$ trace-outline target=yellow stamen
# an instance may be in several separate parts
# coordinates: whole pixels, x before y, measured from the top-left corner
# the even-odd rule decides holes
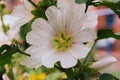
[[[54,38],[53,37],[52,43],[54,48],[58,51],[64,51],[70,48],[72,44],[72,36],[70,35],[61,33],[60,35]]]

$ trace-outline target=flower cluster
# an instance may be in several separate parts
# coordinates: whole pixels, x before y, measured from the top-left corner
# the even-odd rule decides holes
[[[15,52],[19,52],[23,54],[28,55],[23,58],[20,63],[28,67],[37,69],[42,66],[44,66],[48,68],[53,68],[55,67],[61,71],[65,72],[67,76],[67,80],[79,80],[83,79],[84,80],[89,79],[93,76],[97,79],[101,79],[101,75],[104,73],[110,73],[114,71],[115,63],[117,60],[116,58],[110,55],[108,55],[100,59],[94,60],[96,59],[92,59],[93,54],[93,50],[98,40],[99,40],[111,37],[118,39],[119,39],[120,35],[114,34],[112,31],[108,30],[101,30],[97,32],[98,31],[94,28],[97,26],[98,22],[98,16],[95,11],[88,11],[89,4],[90,5],[91,5],[97,6],[105,4],[103,5],[109,7],[117,14],[120,10],[117,6],[118,10],[112,8],[114,7],[109,6],[106,4],[107,2],[110,4],[117,5],[119,4],[119,0],[104,0],[100,1],[96,0],[91,0],[86,1],[80,0],[50,0],[47,4],[47,0],[40,1],[37,5],[32,1],[34,0],[21,0],[22,4],[18,5],[15,7],[10,15],[3,15],[3,13],[0,13],[1,18],[0,25],[0,46],[2,46],[0,49],[1,54],[0,59],[3,59],[4,55],[4,53],[7,57],[6,53],[14,54]],[[26,41],[29,45],[29,46],[25,51],[25,53],[20,50],[18,46],[16,48],[12,49],[11,45],[10,48],[4,49],[4,44],[11,44],[12,40],[16,39],[16,37],[20,31],[21,26],[25,28],[28,23],[32,31],[27,32],[25,36]],[[4,12],[3,11],[1,4],[0,5],[0,11]],[[111,76],[116,80],[118,79],[111,75],[108,76],[112,77]],[[107,33],[105,34],[101,34],[105,32]],[[106,34],[110,34],[108,35],[106,37]],[[87,77],[90,76],[89,78]]]

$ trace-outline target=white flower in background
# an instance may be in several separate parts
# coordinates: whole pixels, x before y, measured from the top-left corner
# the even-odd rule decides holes
[[[91,12],[85,13],[85,4],[76,4],[74,0],[57,0],[57,7],[53,6],[49,7],[46,11],[45,13],[48,19],[48,21],[45,20],[41,18],[36,19],[33,23],[32,26],[32,31],[28,33],[26,39],[29,44],[31,44],[31,48],[30,46],[26,51],[27,54],[28,52],[31,56],[32,57],[28,57],[21,62],[21,64],[28,66],[28,67],[37,68],[43,65],[49,68],[52,68],[56,62],[60,61],[61,65],[63,68],[67,68],[75,66],[77,64],[77,60],[85,58],[91,48],[84,44],[84,42],[91,42],[95,40],[96,38],[96,32],[92,29],[90,27],[96,26],[97,22],[97,16],[95,13]],[[94,13],[94,17],[93,15]]]
[[[105,57],[99,60],[94,63],[93,63],[91,67],[95,68],[97,70],[101,73],[111,73],[115,71],[115,62],[117,62],[117,59],[115,57],[108,55],[110,56],[105,56]]]
[[[31,6],[29,2],[29,5],[27,0],[21,0],[23,1],[23,5],[20,5],[16,6],[11,14],[12,15],[7,15],[3,16],[3,18],[5,26],[9,26],[9,28],[10,28],[6,34],[3,32],[2,28],[2,24],[0,21],[0,46],[4,44],[11,44],[11,42],[16,36],[19,31],[20,27],[31,20],[33,17],[31,13],[29,12],[34,9],[33,8],[32,4]],[[27,3],[28,4],[25,3],[26,1]]]
[[[3,18],[4,25],[9,28],[7,32],[6,31],[6,35],[3,31],[2,27],[2,23],[0,20],[0,46],[4,44],[11,44],[11,42],[16,36],[16,32],[17,34],[16,30],[14,31],[12,30],[13,28],[14,23],[19,19],[18,17],[14,17],[10,15],[4,15]]]
[[[18,5],[14,8],[12,13],[11,14],[12,16],[19,17],[19,20],[12,26],[15,26],[13,30],[19,30],[20,27],[30,21],[33,17],[33,14],[32,16],[31,11],[35,8],[27,1],[29,0],[21,0],[22,4],[20,5]]]

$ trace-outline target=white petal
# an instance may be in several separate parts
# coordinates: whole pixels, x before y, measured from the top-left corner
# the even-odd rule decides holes
[[[77,11],[81,12],[85,12],[86,6],[86,4],[84,3],[80,4],[75,4],[74,7],[74,12],[78,12]]]
[[[52,29],[51,28],[47,22],[43,19],[41,18],[39,18],[35,20],[32,24],[32,31],[27,34],[26,39],[28,43],[35,45],[48,44],[50,43],[53,33]]]
[[[69,24],[72,19],[72,18],[74,14],[74,10],[73,12],[74,8],[74,2],[75,4],[74,0],[58,0],[57,2],[57,6],[59,9],[61,13],[63,18],[64,26],[70,26],[67,24]]]
[[[60,61],[59,59],[60,62],[62,67],[65,68],[69,68],[75,66],[77,63],[77,59],[74,58],[70,53],[71,52],[64,52],[59,54],[62,54],[58,56],[61,56],[59,57]]]
[[[116,67],[115,63],[111,64],[106,66],[106,67],[99,69],[98,70],[101,74],[106,73],[111,73],[115,72],[116,68]]]
[[[90,48],[82,44],[76,44],[72,45],[72,48],[70,48],[71,54],[72,55],[77,59],[82,59],[86,57],[90,50]]]
[[[66,52],[57,52],[53,50],[54,51],[51,51],[47,54],[43,56],[45,57],[42,57],[42,64],[47,67],[49,68],[53,68],[55,63],[59,61],[60,61],[62,68],[69,68],[75,66],[77,64],[77,60],[73,57],[72,56],[70,53]]]
[[[50,35],[46,35],[48,34],[44,32],[32,31],[28,33],[27,34],[26,39],[28,43],[34,45],[38,46],[43,45],[49,45],[49,44],[51,40],[49,36]]]
[[[88,13],[87,11],[87,18],[85,22],[84,23],[83,28],[95,28],[97,26],[98,20],[97,21],[98,17],[97,13],[93,11],[89,11]]]
[[[13,31],[18,33],[20,29],[20,27],[28,22],[29,22],[30,19],[28,18],[24,18],[26,19],[19,19],[12,25],[11,26],[11,30],[10,28],[9,33]]]
[[[48,21],[51,26],[52,28],[53,26],[53,29],[57,32],[65,29],[64,28],[64,27],[61,13],[57,7],[53,6],[52,6],[48,8],[45,13],[46,13],[46,15],[48,19]]]
[[[68,28],[71,28],[69,29],[71,33],[76,32],[76,31],[81,29],[83,24],[85,21],[87,17],[87,15],[85,13],[77,11],[78,12],[74,13],[73,17],[69,24],[71,25],[68,25]]]
[[[30,47],[25,51],[26,53],[31,55],[31,58],[38,59],[37,61],[40,61],[42,56],[48,51],[49,51],[49,47],[44,45],[45,46],[41,45],[43,46],[32,46]]]
[[[22,65],[25,65],[32,68],[37,68],[41,66],[41,60],[42,56],[46,54],[49,50],[49,48],[45,46],[32,46],[30,47],[24,52],[31,55],[30,57],[24,58],[21,62]]]
[[[28,18],[32,19],[32,17],[33,17],[31,13],[25,9],[23,5],[18,5],[13,9],[13,13],[12,11],[11,15],[24,19]]]
[[[102,73],[104,73],[101,71],[107,71],[105,69],[109,70],[111,71],[108,71],[105,73],[110,72],[114,70],[113,68],[110,70],[111,66],[113,66],[113,64],[117,61],[115,57],[111,56],[107,56],[102,59],[94,63],[93,63],[91,67],[95,68],[96,69]]]
[[[80,32],[76,33],[72,36],[74,36],[73,40],[74,39],[73,41],[76,42],[85,42],[94,41],[97,37],[97,36],[96,32],[92,29],[88,28],[88,29],[81,30]]]
[[[47,21],[42,18],[38,18],[35,20],[34,21],[32,24],[32,29],[33,31],[46,32],[46,35],[48,32],[48,36],[49,35],[53,34],[54,31]]]
[[[24,6],[28,11],[32,11],[34,8],[34,6],[27,0],[22,0],[22,2]]]
[[[69,7],[73,7],[75,3],[75,0],[58,0],[57,3],[57,7],[60,8],[64,8],[65,10],[66,6],[68,8]]]
[[[36,68],[36,69],[40,67],[41,66],[41,62],[40,62],[35,59],[33,59],[29,57],[24,59],[21,61],[21,64],[26,66],[30,68]]]
[[[50,51],[43,56],[42,59],[42,64],[47,67],[49,68],[53,68],[55,63],[58,61],[58,56],[55,50],[52,50]]]
[[[16,17],[9,15],[4,15],[3,17],[4,23],[5,25],[9,25],[11,27],[19,18],[20,17]]]

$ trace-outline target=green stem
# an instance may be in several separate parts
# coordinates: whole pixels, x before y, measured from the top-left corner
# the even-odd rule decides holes
[[[40,9],[33,1],[29,0],[28,0],[35,8],[39,10]]]
[[[4,33],[5,35],[7,31],[6,28],[6,27],[4,23],[3,16],[3,12],[1,12],[1,19],[2,25],[2,29]]]
[[[88,6],[88,4],[86,2],[86,7],[85,12],[87,12]]]
[[[85,59],[83,63],[81,64],[86,64],[88,62],[89,58],[90,55],[91,57],[92,51],[94,48],[97,41],[98,40],[96,40],[88,54]]]
[[[95,42],[92,47],[88,54],[84,60],[81,64],[81,65],[79,69],[78,74],[79,74],[80,72],[81,74],[84,69],[84,65],[88,63],[89,59],[89,58],[92,54],[92,50],[93,50],[97,41],[96,39]]]
[[[23,52],[19,50],[18,50],[20,53],[29,57],[31,56],[31,55]]]

